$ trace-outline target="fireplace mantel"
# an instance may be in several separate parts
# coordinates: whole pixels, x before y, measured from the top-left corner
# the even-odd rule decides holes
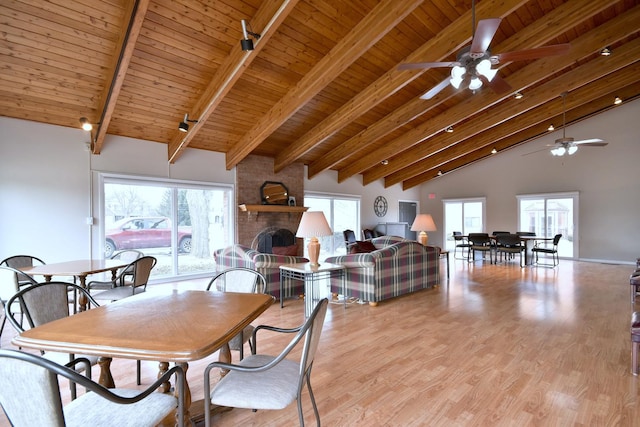
[[[244,212],[249,212],[249,217],[253,211],[257,214],[262,212],[281,213],[302,213],[308,210],[308,207],[297,206],[279,205],[248,204],[240,204],[239,209]]]

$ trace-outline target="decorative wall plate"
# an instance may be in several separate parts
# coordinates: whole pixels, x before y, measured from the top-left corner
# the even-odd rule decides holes
[[[387,200],[382,196],[377,196],[374,202],[374,210],[375,214],[379,217],[382,217],[386,215],[388,207]]]

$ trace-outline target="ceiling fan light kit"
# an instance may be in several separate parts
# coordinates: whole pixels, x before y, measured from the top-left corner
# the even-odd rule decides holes
[[[450,77],[423,94],[420,99],[430,99],[436,95],[449,84],[456,89],[467,88],[474,92],[486,84],[496,93],[505,93],[511,90],[510,85],[497,75],[498,70],[490,67],[500,63],[535,59],[567,53],[571,46],[567,43],[540,47],[526,50],[501,53],[496,55],[491,54],[489,46],[494,37],[501,22],[501,18],[491,18],[478,21],[476,29],[475,22],[475,0],[472,4],[472,44],[464,48],[458,53],[456,62],[423,62],[402,64],[397,68],[401,70],[418,69],[424,69],[440,67],[451,67]]]

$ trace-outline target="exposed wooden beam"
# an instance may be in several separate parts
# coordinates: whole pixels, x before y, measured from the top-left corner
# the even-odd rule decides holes
[[[254,126],[226,153],[226,169],[231,169],[254,150],[275,130],[352,63],[418,6],[423,0],[407,0],[400,2],[393,0],[383,0],[345,37],[281,99],[263,116],[257,120]]]
[[[123,30],[120,35],[118,46],[119,50],[115,56],[108,75],[112,76],[110,84],[105,86],[104,90],[100,98],[100,105],[97,109],[100,113],[99,123],[93,140],[92,149],[93,154],[100,154],[115,107],[133,54],[134,50],[149,4],[149,0],[133,0],[128,5],[130,9],[124,14],[125,22],[122,26]]]
[[[300,138],[289,145],[275,160],[275,170],[279,171],[296,160],[335,133],[427,71],[426,69],[415,72],[402,72],[393,67],[365,89]],[[424,61],[426,57],[439,61],[458,50],[465,44],[470,42],[471,38],[469,27],[471,20],[471,10],[463,15],[441,32],[404,59],[400,63]],[[506,2],[499,0],[480,2],[477,12],[482,15],[489,14],[502,17],[506,16],[522,4],[526,3],[526,0]],[[309,167],[309,178],[336,163],[341,159],[333,150]],[[350,153],[349,149],[345,148],[345,153]]]
[[[252,19],[252,27],[261,28],[261,38],[255,41],[253,51],[242,51],[240,44],[240,37],[232,49],[230,54],[217,70],[204,92],[191,109],[189,116],[197,119],[197,123],[192,124],[186,134],[176,129],[168,147],[168,158],[170,163],[174,163],[179,156],[193,139],[213,112],[263,48],[289,14],[296,6],[299,0],[284,0],[278,8],[277,3],[271,1],[263,2],[260,8]],[[240,36],[240,22],[238,22],[238,35]]]
[[[534,114],[544,114],[547,120],[551,118],[545,115],[552,112],[542,106],[533,111],[525,114],[522,118],[526,126],[515,133],[501,138],[503,132],[499,132],[488,137],[494,142],[476,148],[476,149],[434,168],[425,171],[403,182],[403,191],[426,182],[438,176],[438,171],[441,170],[445,173],[467,166],[491,155],[490,150],[495,147],[500,152],[541,136],[547,133],[546,129],[540,127],[539,123],[548,123],[544,120],[538,123],[530,123],[530,117]],[[638,66],[637,63],[603,79],[609,84],[608,89],[598,81],[592,84],[600,86],[604,95],[585,104],[584,100],[590,97],[591,85],[589,85],[572,92],[572,97],[577,99],[571,105],[580,105],[571,111],[567,105],[567,117],[578,114],[578,120],[597,114],[612,107],[611,101],[613,93],[624,96],[626,91],[630,97],[636,96],[640,90],[640,84],[637,80]],[[562,108],[560,102],[554,110],[558,116],[562,117]],[[630,82],[626,87],[620,86],[626,81]],[[568,119],[568,125],[576,121]]]
[[[499,108],[518,110],[518,119],[505,121],[498,127],[487,130],[470,138],[466,129],[459,129],[464,133],[462,141],[419,162],[386,177],[384,182],[387,187],[403,181],[403,187],[411,188],[429,176],[426,171],[436,170],[451,162],[484,148],[486,153],[499,140],[519,133],[529,128],[549,123],[551,118],[561,113],[563,107],[561,102],[553,103],[548,99],[543,102],[533,101],[535,108],[517,105],[504,105]],[[598,69],[598,64],[590,62],[571,72],[571,78],[565,74],[533,91],[528,92],[526,99],[533,98],[543,99],[554,93],[557,99],[562,91],[569,91],[570,95],[567,99],[566,108],[571,109],[585,103],[590,102],[619,88],[624,88],[635,81],[640,70],[640,62],[627,60],[620,61],[614,66],[610,60],[603,69]],[[640,55],[640,41],[633,49],[626,49],[630,53]],[[475,122],[470,122],[463,127],[472,127]],[[583,85],[578,82],[589,82]],[[632,65],[624,66],[625,62]]]
[[[455,94],[451,88],[447,88],[431,100],[424,100],[417,98],[401,107],[330,151],[316,161],[309,165],[308,172],[311,177],[349,157],[355,158],[363,156],[367,151],[370,144],[413,120],[413,119],[446,101]],[[614,4],[615,0],[610,0],[606,3],[594,3],[586,6],[582,0],[573,0],[555,9],[544,18],[537,21],[496,47],[496,52],[506,52],[515,50],[540,46],[564,32],[566,27],[575,25],[599,12],[610,3]],[[443,33],[448,34],[448,27]]]
[[[366,174],[365,184],[394,172],[435,152],[429,144],[420,144],[450,125],[454,125],[468,118],[471,112],[478,114],[512,95],[511,94],[501,95],[486,91],[480,96],[471,96],[468,102],[454,106],[438,116],[421,125],[417,126],[390,143],[370,154],[354,161],[339,171],[339,181],[376,165],[383,159],[389,159],[389,164],[381,171],[373,170]],[[622,39],[634,31],[633,21],[640,18],[640,6],[611,20],[573,41],[571,51],[566,55],[540,59],[511,75],[506,80],[513,88],[520,89],[530,87],[558,71],[571,65],[576,61],[593,54],[593,45],[606,45]],[[403,153],[393,158],[397,152]],[[445,145],[437,148],[444,149]]]

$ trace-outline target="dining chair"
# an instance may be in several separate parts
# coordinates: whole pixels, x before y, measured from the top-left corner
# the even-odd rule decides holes
[[[501,262],[504,254],[510,257],[518,253],[521,268],[525,266],[525,252],[526,248],[520,237],[515,234],[498,234],[494,236],[496,241],[495,250],[496,264],[498,255],[499,253]]]
[[[114,260],[119,260],[131,263],[132,262],[144,256],[144,253],[138,250],[132,249],[126,249],[114,253],[110,258]],[[119,273],[120,283],[119,281],[119,286],[124,286],[127,278],[128,277],[132,278],[133,274],[133,267],[129,266],[123,269]]]
[[[27,277],[28,275],[22,271],[23,268],[28,267],[32,267],[38,265],[43,265],[47,264],[44,261],[37,257],[29,255],[15,255],[4,259],[0,262],[0,266],[10,267],[21,271],[18,277],[18,282],[19,286],[31,284],[32,277]]]
[[[83,293],[91,303],[97,306],[97,303],[85,289],[78,285],[59,281],[53,281],[34,284],[23,288],[7,300],[7,306],[19,305],[21,309],[20,320],[12,313],[8,313],[7,317],[10,323],[19,334],[27,330],[71,315],[68,295],[70,291],[78,294]],[[68,363],[74,358],[73,354],[56,352],[44,352],[44,357],[60,364]],[[95,365],[98,360],[98,356],[77,356],[88,359],[91,365]],[[71,389],[72,399],[76,396],[75,384],[71,383]]]
[[[225,270],[215,275],[209,282],[206,288],[207,292],[213,289],[223,292],[258,293],[266,293],[266,278],[262,274],[255,270],[243,267],[234,267]],[[253,352],[254,347],[251,339],[254,329],[254,325],[249,325],[244,328],[242,332],[233,337],[228,344],[230,349],[239,351],[240,360],[244,359],[244,343],[248,342]]]
[[[5,265],[0,265],[0,302],[2,305],[2,321],[0,327],[0,340],[1,342],[2,333],[8,317],[13,316],[20,316],[20,323],[22,323],[22,311],[19,303],[18,302],[7,304],[10,298],[20,290],[20,281],[22,280],[22,286],[24,287],[27,283],[31,285],[37,284],[37,281],[32,277],[15,268],[9,267]]]
[[[468,240],[470,244],[470,248],[468,252],[468,261],[471,262],[475,260],[475,252],[478,251],[483,253],[483,258],[485,253],[489,252],[490,262],[493,263],[493,256],[494,246],[492,241],[488,233],[469,233]]]
[[[183,369],[178,365],[170,369],[147,388],[143,390],[118,388],[114,389],[107,389],[72,369],[36,355],[14,350],[0,350],[0,403],[11,425],[17,427],[39,426],[44,427],[117,426],[156,426],[178,409],[178,426],[184,426],[184,392],[185,382]],[[59,386],[59,377],[85,388],[87,392],[63,406]],[[178,397],[167,393],[157,393],[157,388],[163,383],[170,380],[175,374]],[[79,358],[69,364],[84,365],[83,370],[90,371],[88,360]]]
[[[556,234],[551,242],[547,241],[537,241],[532,249],[532,253],[535,254],[535,264],[546,267],[554,267],[559,265],[558,245],[561,238],[562,238],[562,234]],[[552,263],[539,263],[539,254],[544,254],[551,255],[552,259]]]
[[[454,259],[468,259],[468,252],[470,249],[471,245],[468,241],[466,237],[462,235],[462,232],[454,231],[453,233],[453,237],[456,244],[454,248]],[[457,255],[457,251],[459,247],[461,251],[461,255],[459,258]]]
[[[114,279],[109,281],[92,281],[87,284],[87,290],[90,292],[96,289],[106,289],[104,291],[92,294],[95,300],[103,300],[114,301],[144,292],[150,276],[151,271],[157,262],[157,258],[150,256],[143,256],[133,261],[128,265],[120,270]],[[132,277],[128,280],[125,278],[128,276]]]
[[[373,230],[371,229],[363,229],[362,232],[363,236],[363,240],[370,240],[375,237],[375,234]]]
[[[300,426],[304,426],[304,420],[301,399],[301,392],[306,382],[318,427],[320,426],[320,418],[311,385],[310,376],[328,305],[328,299],[324,298],[318,302],[311,314],[301,326],[293,328],[282,328],[264,325],[256,326],[253,335],[254,347],[251,355],[245,358],[237,364],[218,362],[211,363],[205,368],[204,379],[205,427],[211,427],[211,404],[237,408],[274,410],[283,409],[296,399]],[[283,333],[297,333],[280,354],[276,356],[257,354],[257,333],[262,330]],[[211,368],[217,368],[230,370],[217,384],[211,391],[210,376]],[[303,344],[301,353],[291,352],[301,343]],[[300,354],[295,360],[286,356]]]

